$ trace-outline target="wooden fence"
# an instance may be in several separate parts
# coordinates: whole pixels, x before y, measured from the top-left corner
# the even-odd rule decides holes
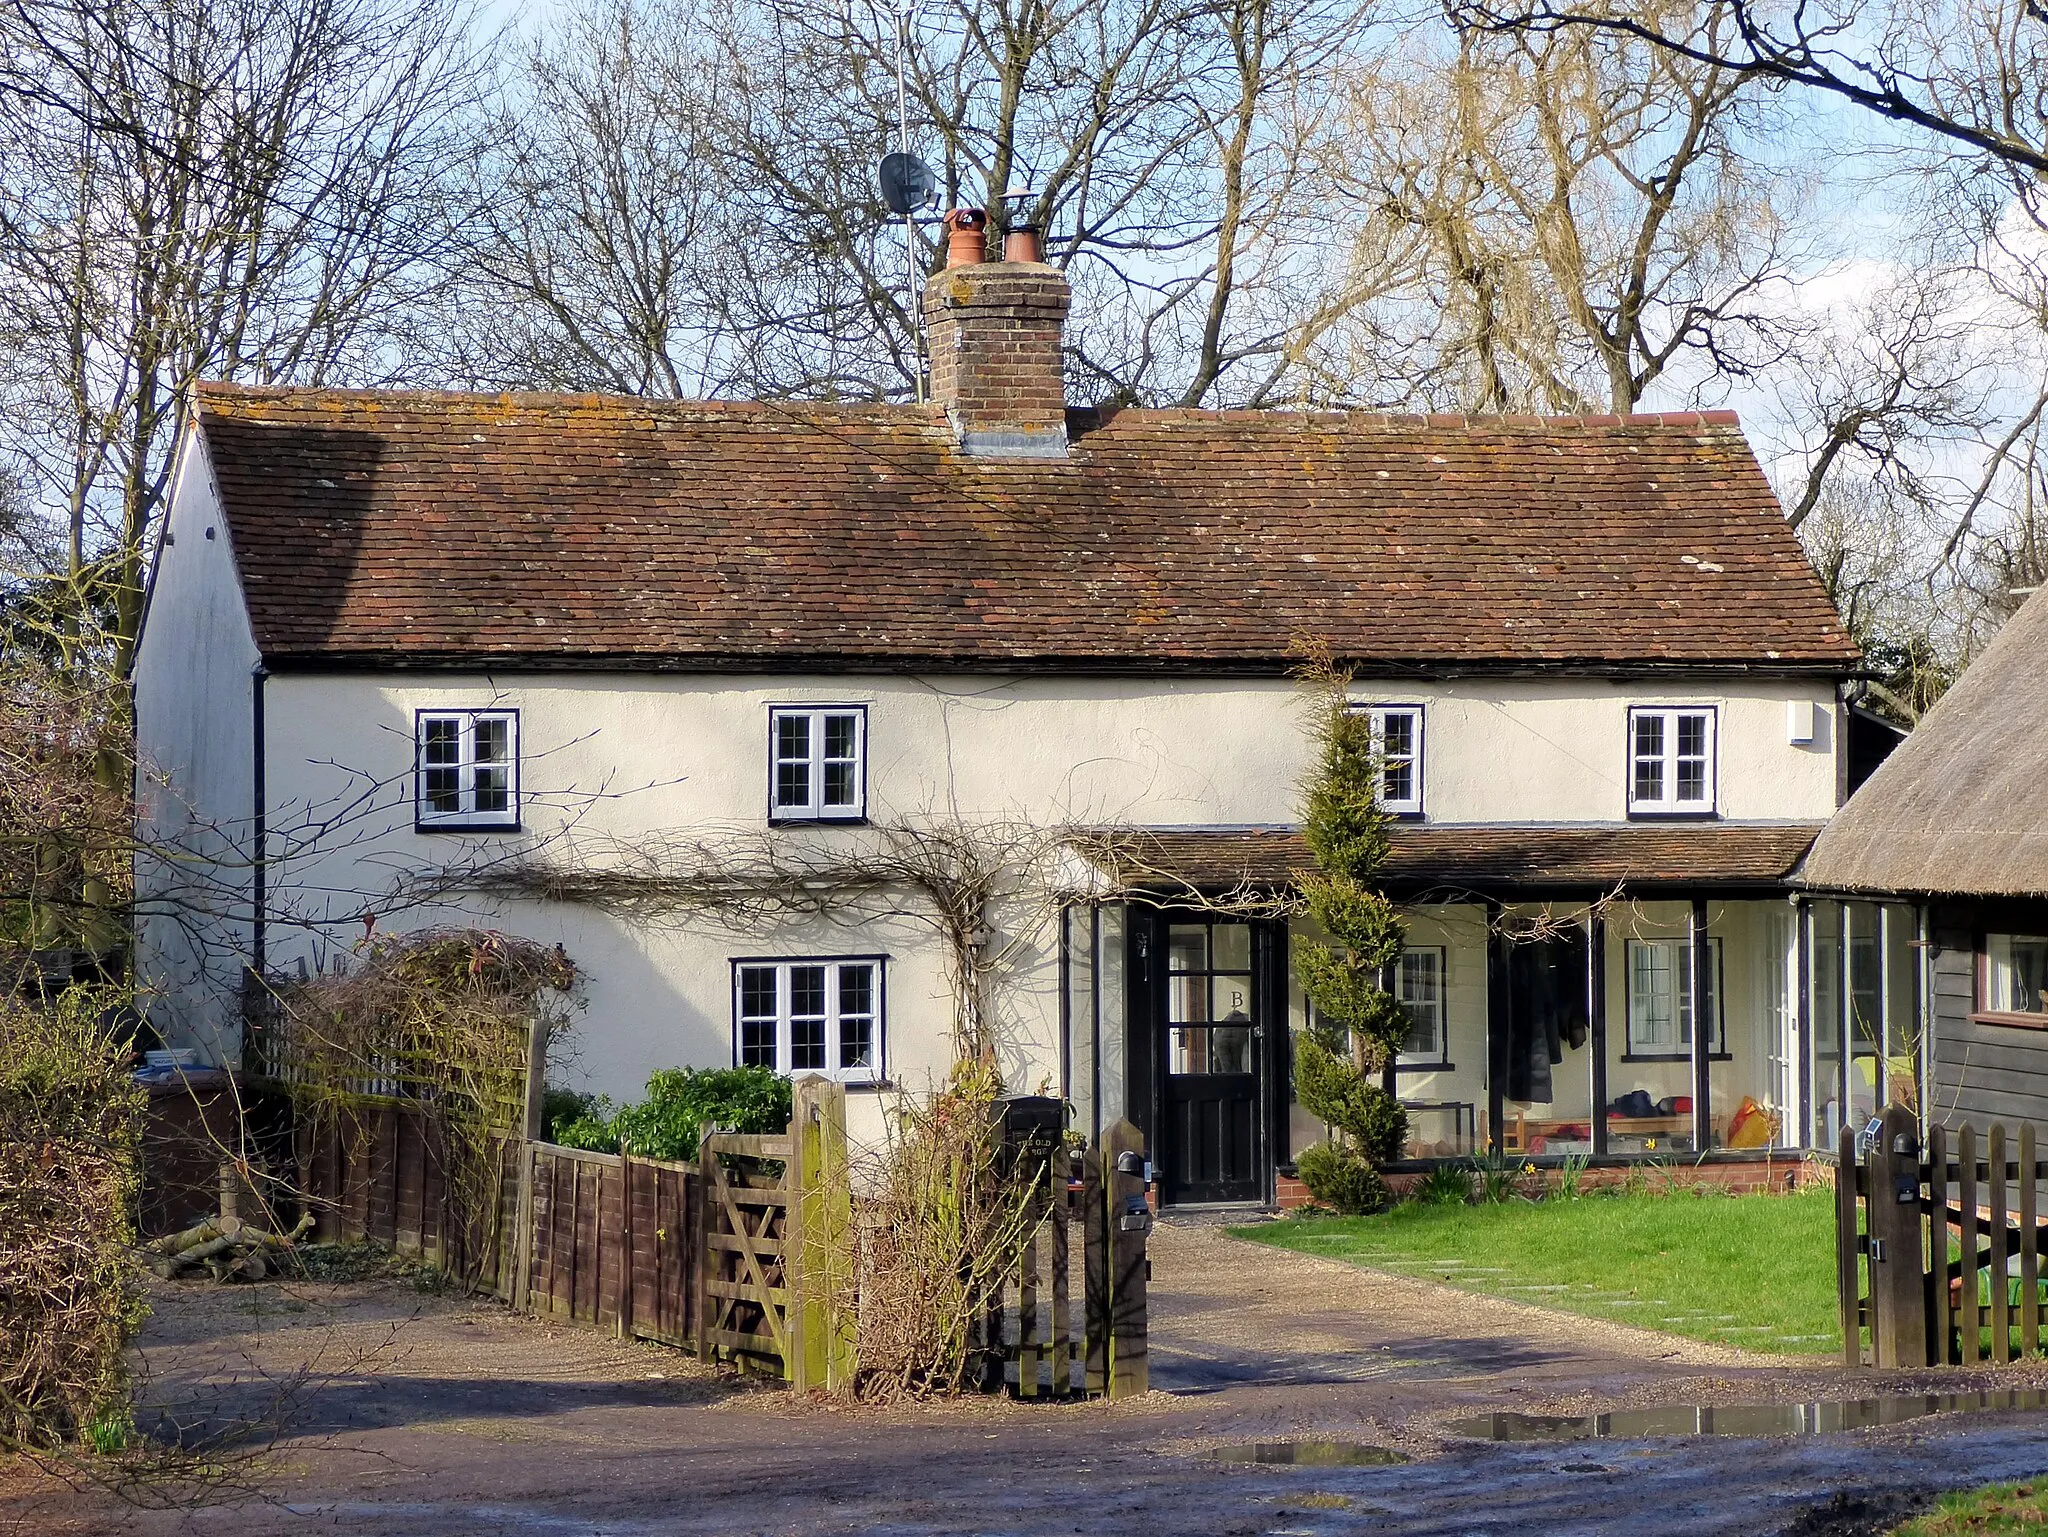
[[[534,1315],[697,1350],[699,1356],[781,1376],[800,1390],[850,1388],[856,1368],[856,1223],[841,1086],[809,1078],[796,1084],[794,1117],[784,1136],[749,1136],[706,1129],[695,1165],[579,1151],[529,1139],[505,1144],[496,1227],[486,1236],[463,1236],[450,1214],[447,1158],[424,1114],[399,1100],[368,1101],[355,1113],[301,1129],[300,1184],[321,1239],[372,1240],[456,1270],[474,1253],[479,1283]],[[1146,1211],[1142,1137],[1120,1121],[1085,1158],[1078,1188],[1058,1169],[1033,1196],[1036,1222],[977,1335],[983,1387],[1024,1397],[1127,1396],[1146,1391]],[[1071,1262],[1080,1228],[1080,1281]]]
[[[1837,1184],[1838,1287],[1847,1363],[1861,1364],[1867,1334],[1869,1362],[1880,1367],[2003,1362],[2040,1351],[2044,1330],[2040,1186],[2048,1165],[2039,1155],[2034,1127],[2024,1124],[2014,1136],[2003,1126],[1928,1130],[1923,1148],[1913,1113],[1897,1106],[1885,1111],[1871,1137],[1844,1132]]]
[[[703,1207],[696,1170],[685,1164],[581,1151],[538,1142],[525,1143],[519,1214],[511,1233],[510,1301],[523,1311],[686,1348],[696,1345],[693,1274]]]

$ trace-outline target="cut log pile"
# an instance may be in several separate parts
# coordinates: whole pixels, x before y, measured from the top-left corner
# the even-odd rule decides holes
[[[261,1280],[277,1271],[280,1257],[310,1232],[315,1221],[310,1213],[303,1216],[291,1232],[283,1235],[248,1224],[233,1216],[214,1216],[178,1233],[160,1238],[143,1247],[147,1268],[160,1278],[171,1279],[203,1268],[214,1281]]]

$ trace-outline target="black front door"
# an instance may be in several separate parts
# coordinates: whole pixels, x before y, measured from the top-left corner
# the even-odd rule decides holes
[[[1261,1152],[1262,1076],[1267,1034],[1255,975],[1253,929],[1248,923],[1168,920],[1165,924],[1165,1008],[1160,1180],[1166,1202],[1258,1200],[1265,1194]]]

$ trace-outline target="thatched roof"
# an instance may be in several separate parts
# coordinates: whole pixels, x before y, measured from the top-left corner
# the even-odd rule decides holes
[[[2034,595],[1913,732],[1841,810],[1818,839],[1800,876],[1807,886],[1838,890],[1979,896],[2048,897],[2048,589]]]

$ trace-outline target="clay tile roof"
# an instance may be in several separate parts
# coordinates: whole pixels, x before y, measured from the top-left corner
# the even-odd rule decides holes
[[[196,401],[260,648],[271,663],[685,666],[830,658],[851,664],[1285,667],[1296,636],[1325,635],[1340,658],[1399,665],[1717,666],[1843,672],[1856,655],[1731,416],[1531,420],[1175,410],[1074,412],[1068,460],[1002,462],[962,457],[936,408],[205,387]]]
[[[1775,885],[1785,881],[1821,831],[1821,823],[1644,823],[1572,825],[1393,824],[1381,878],[1391,887],[1453,895],[1458,889],[1549,891],[1686,886]],[[1076,838],[1080,852],[1133,888],[1189,887],[1200,890],[1285,887],[1313,861],[1297,830],[1281,827],[1105,830]]]

